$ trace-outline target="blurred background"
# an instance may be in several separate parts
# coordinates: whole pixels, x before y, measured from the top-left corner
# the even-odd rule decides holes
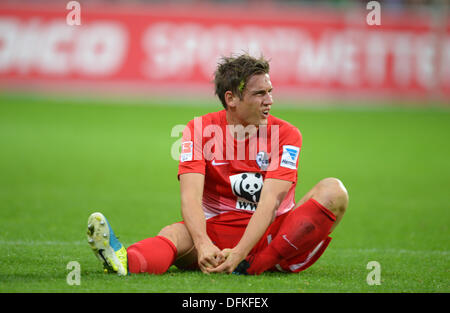
[[[117,96],[142,98],[155,97],[185,99],[213,99],[212,75],[218,60],[221,56],[245,51],[257,57],[262,54],[271,60],[271,77],[279,101],[296,105],[311,103],[373,105],[448,105],[450,98],[450,23],[447,0],[401,0],[379,1],[378,15],[375,7],[367,6],[369,1],[332,0],[328,1],[257,0],[236,0],[108,1],[104,0],[78,1],[79,7],[73,6],[70,1],[4,0],[0,4],[0,85],[2,91],[31,91],[35,93],[60,93],[93,96]]]

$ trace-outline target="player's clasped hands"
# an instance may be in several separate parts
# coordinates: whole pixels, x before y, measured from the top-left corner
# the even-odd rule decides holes
[[[234,270],[238,265],[238,264],[245,258],[232,249],[225,249],[221,251],[223,258],[221,263],[216,266],[212,268],[207,268],[207,273],[232,273]]]
[[[232,273],[239,263],[242,261],[243,257],[241,256],[232,249],[227,249],[221,250],[213,244],[211,243],[209,244],[205,244],[198,248],[198,263],[200,268],[202,272],[206,274],[213,273]]]
[[[209,273],[208,269],[215,268],[224,262],[225,257],[220,249],[210,242],[209,244],[204,244],[197,248],[198,254],[198,264],[202,272],[207,274]]]

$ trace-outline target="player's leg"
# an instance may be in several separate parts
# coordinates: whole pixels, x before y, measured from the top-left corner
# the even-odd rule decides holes
[[[312,198],[314,199],[330,211],[335,215],[336,219],[331,228],[330,233],[334,230],[339,223],[343,217],[346,211],[348,204],[349,199],[347,190],[343,184],[339,179],[335,178],[325,178],[317,184],[308,192],[302,197],[295,207],[298,208]]]
[[[197,253],[191,236],[185,224],[183,223],[176,223],[171,225],[167,226],[161,230],[158,236],[162,236],[170,240],[177,248],[177,254],[174,263],[178,268],[186,268],[193,264],[197,264]]]
[[[221,250],[227,248],[231,248],[237,245],[241,238],[251,217],[251,213],[244,212],[230,211],[230,212],[219,214],[206,220],[206,227],[207,233],[213,244]],[[199,269],[198,264],[198,254],[191,239],[190,243],[186,241],[182,252],[178,253],[177,258],[174,263],[178,268],[188,270],[195,270]],[[187,234],[188,232],[186,226],[184,229]]]
[[[270,244],[262,250],[249,258],[250,263],[247,272],[251,274],[258,274],[271,268],[282,261],[307,253],[316,247],[319,243],[325,239],[341,220],[347,207],[348,201],[348,195],[344,186],[338,179],[332,178],[326,178],[313,187],[299,202],[296,207],[284,220]]]
[[[221,250],[227,248],[231,248],[237,245],[241,238],[252,215],[247,212],[230,211],[230,212],[223,213],[207,219],[206,222],[206,229],[209,237],[214,245]],[[194,270],[199,269],[198,264],[198,256],[197,251],[194,247],[193,243],[186,246],[183,253],[179,253],[177,258],[174,264],[179,268],[187,270]]]
[[[197,253],[193,241],[185,224],[183,223],[175,223],[162,229],[156,237],[146,239],[133,245],[128,248],[129,270],[133,273],[141,272],[158,273],[156,274],[164,273],[172,264],[182,269],[198,269]],[[250,218],[251,214],[243,212],[236,212],[232,211],[209,218],[206,222],[207,233],[211,240],[219,249],[230,248],[234,246],[238,243],[244,232]]]
[[[183,223],[177,223],[164,227],[157,236],[145,239],[132,245],[127,249],[128,257],[128,265],[130,273],[143,273],[160,274],[165,273],[172,264],[178,259],[182,259],[193,250],[194,246],[192,239],[186,227]]]

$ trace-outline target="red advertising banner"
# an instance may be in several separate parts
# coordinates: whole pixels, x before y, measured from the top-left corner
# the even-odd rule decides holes
[[[450,24],[448,16],[433,16],[423,13],[404,13],[382,12],[381,25],[368,25],[366,21],[367,10],[338,11],[293,9],[219,6],[185,7],[164,5],[95,7],[82,5],[80,12],[81,25],[70,25],[66,22],[69,11],[62,2],[60,8],[54,5],[17,7],[0,5],[0,85],[45,86],[88,86],[92,89],[108,86],[125,86],[147,90],[166,90],[173,95],[182,90],[212,90],[211,82],[218,59],[223,55],[245,51],[257,56],[262,54],[271,60],[271,78],[277,93],[295,97],[310,96],[326,97],[340,95],[352,97],[383,96],[450,100]]]

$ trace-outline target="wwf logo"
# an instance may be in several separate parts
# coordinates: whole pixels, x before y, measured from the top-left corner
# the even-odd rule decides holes
[[[244,173],[230,176],[230,180],[232,189],[234,195],[238,197],[236,208],[241,209],[253,211],[256,209],[256,206],[259,201],[262,188],[263,184],[263,176],[259,173]]]

